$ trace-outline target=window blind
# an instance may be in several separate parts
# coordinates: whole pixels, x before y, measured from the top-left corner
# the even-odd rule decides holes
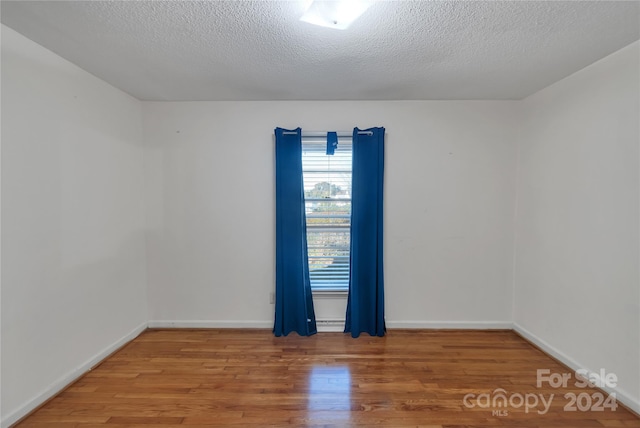
[[[302,137],[302,158],[307,228],[307,238],[311,286],[314,291],[348,291],[350,264],[350,240],[352,157],[352,137],[339,137],[338,146],[333,155],[326,155],[326,137]]]

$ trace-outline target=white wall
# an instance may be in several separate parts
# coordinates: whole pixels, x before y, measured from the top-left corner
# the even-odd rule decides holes
[[[518,329],[572,366],[617,373],[620,379],[618,391],[636,411],[640,411],[640,341],[639,210],[639,46],[638,42],[523,100],[524,116],[519,150],[514,319]]]
[[[273,128],[277,126],[310,130],[349,130],[358,127],[385,126],[387,130],[385,177],[385,279],[388,326],[434,326],[505,327],[511,326],[513,227],[517,117],[515,102],[336,102],[231,102],[143,103],[146,156],[146,191],[149,220],[148,250],[150,315],[151,325],[199,325],[272,326],[274,308],[269,303],[269,294],[274,288],[275,241],[274,222],[274,157]]]
[[[147,317],[142,168],[143,156],[140,102],[119,91],[8,28],[2,25],[2,361],[2,425],[6,426],[59,389],[111,349],[146,326]]]

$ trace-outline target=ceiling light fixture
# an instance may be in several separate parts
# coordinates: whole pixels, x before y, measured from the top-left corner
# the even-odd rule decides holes
[[[343,30],[347,28],[371,6],[372,1],[362,0],[313,0],[307,10],[300,20],[308,23],[324,27]]]

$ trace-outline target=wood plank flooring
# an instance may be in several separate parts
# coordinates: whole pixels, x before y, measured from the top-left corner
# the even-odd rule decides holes
[[[358,339],[339,333],[320,333],[311,337],[290,336],[277,338],[266,330],[148,330],[17,425],[21,428],[36,427],[85,428],[148,427],[339,427],[364,426],[453,428],[460,427],[640,427],[640,419],[622,407],[600,411],[592,410],[598,390],[575,387],[573,375],[566,388],[552,388],[546,381],[539,389],[536,385],[536,369],[549,369],[551,373],[573,373],[510,331],[390,330],[384,338],[362,336]],[[577,402],[584,410],[567,411],[565,394],[588,395]],[[533,406],[534,395],[551,403],[547,412],[541,402]],[[500,400],[492,401],[500,392],[508,399],[505,407]],[[519,397],[530,402],[528,409]]]

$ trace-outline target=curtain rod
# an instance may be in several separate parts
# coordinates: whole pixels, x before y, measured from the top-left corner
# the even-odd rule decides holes
[[[314,138],[312,137],[322,138],[327,136],[327,132],[323,132],[302,132],[302,137],[305,138]],[[338,131],[336,136],[344,138],[352,137],[353,133],[352,131]],[[373,135],[373,131],[359,131],[357,135]],[[297,135],[297,132],[293,131],[284,131],[282,135]]]

